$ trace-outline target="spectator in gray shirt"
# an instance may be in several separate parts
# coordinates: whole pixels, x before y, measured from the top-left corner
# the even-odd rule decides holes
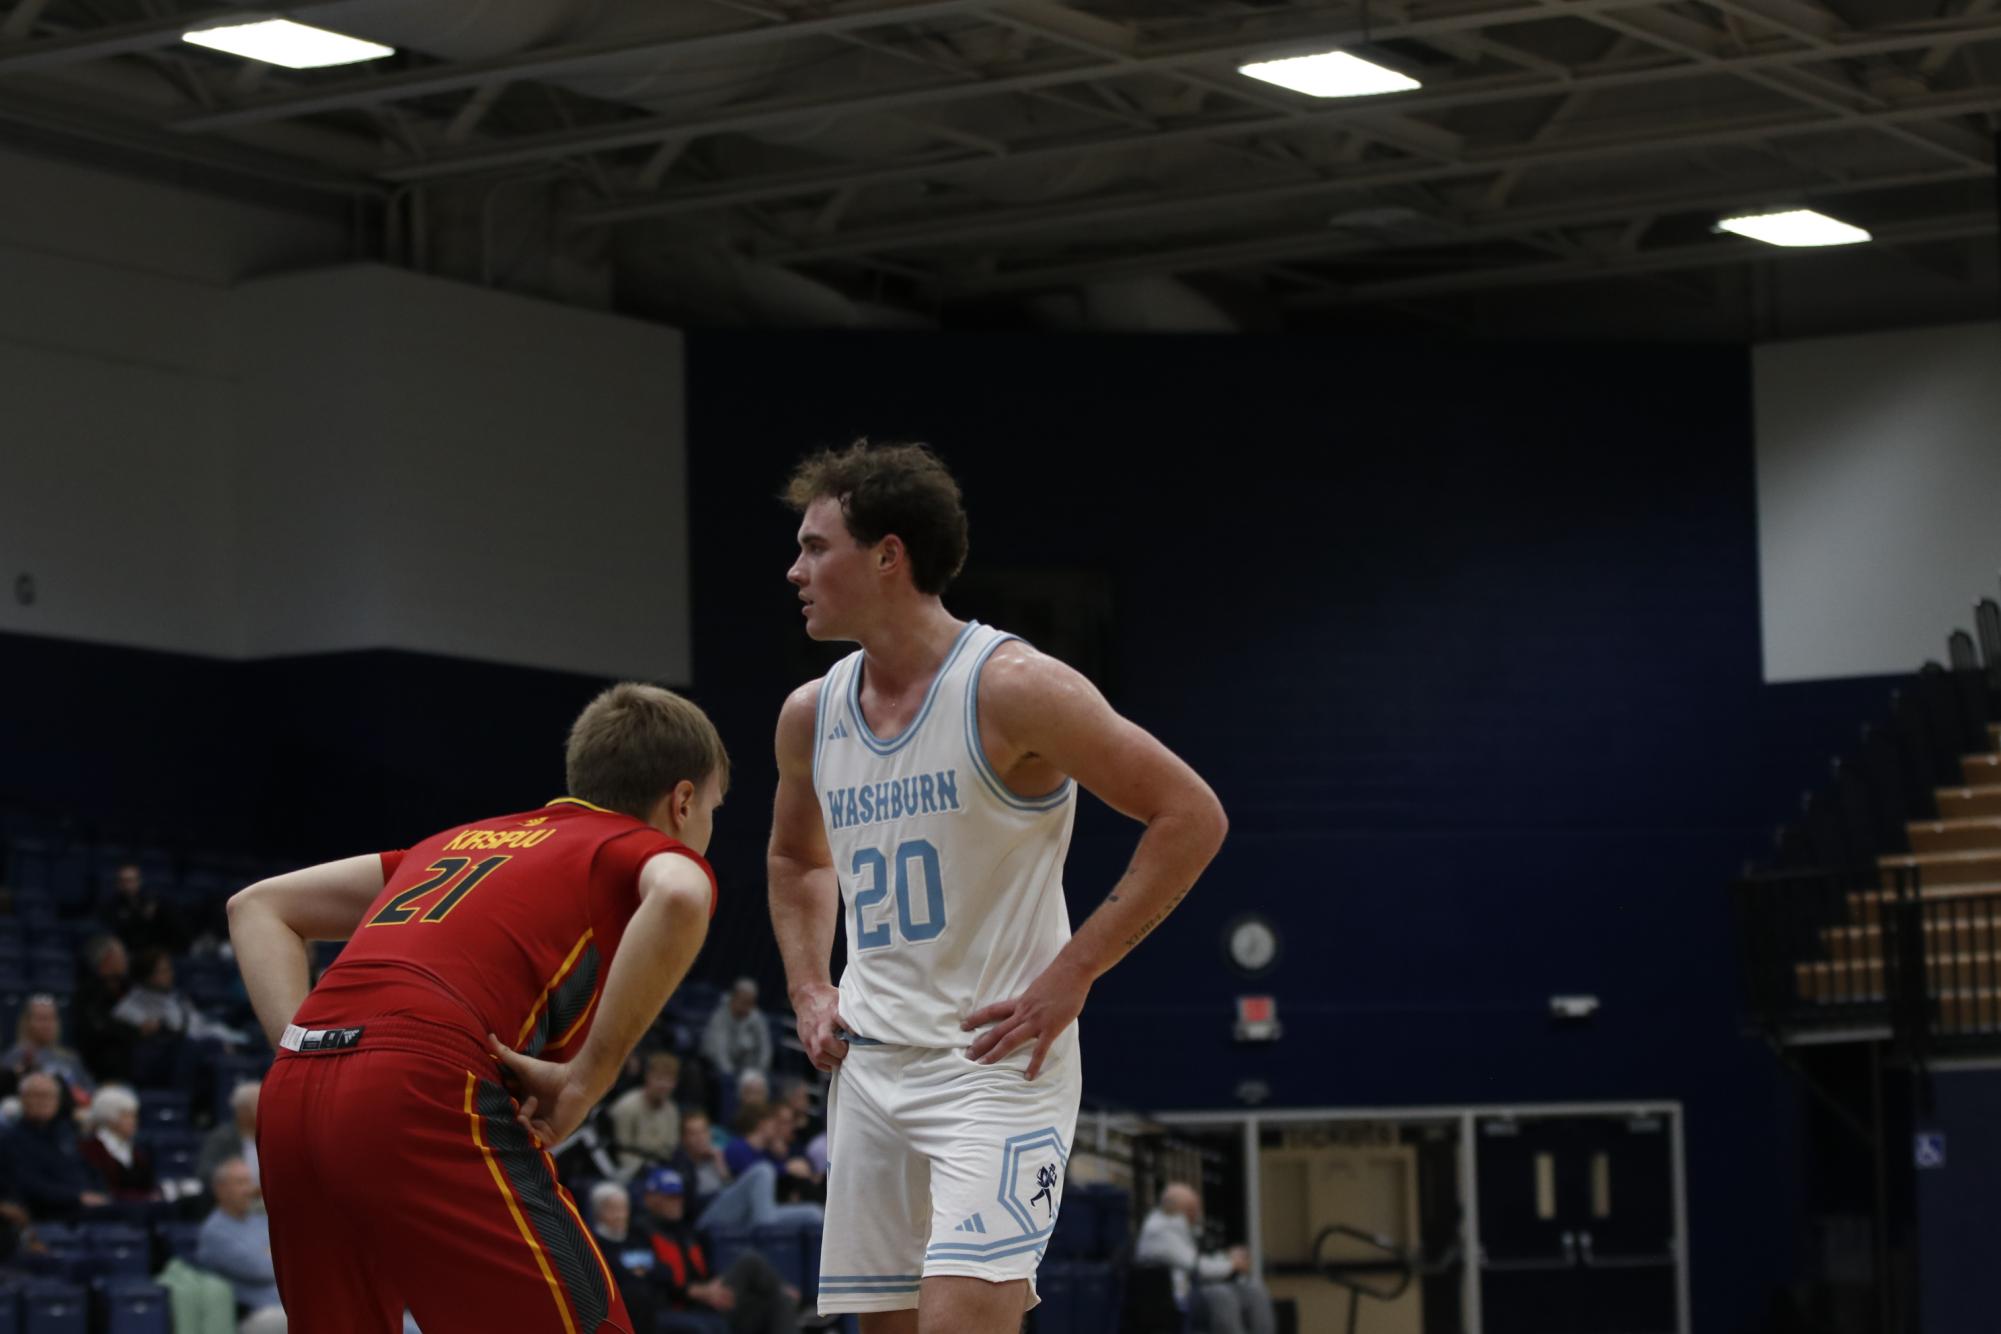
[[[1273,1334],[1275,1318],[1270,1292],[1251,1274],[1248,1250],[1237,1245],[1224,1252],[1201,1253],[1196,1238],[1202,1211],[1201,1196],[1192,1186],[1178,1182],[1168,1184],[1157,1207],[1145,1219],[1135,1246],[1134,1258],[1137,1264],[1167,1267],[1172,1273],[1176,1302],[1189,1310],[1199,1298],[1199,1312],[1206,1315],[1206,1328],[1214,1334]]]
[[[238,1084],[231,1096],[232,1120],[217,1124],[205,1139],[197,1162],[196,1175],[203,1180],[211,1179],[215,1169],[228,1159],[241,1158],[249,1168],[253,1183],[259,1180],[256,1147],[257,1112],[261,1085],[255,1081]]]
[[[275,1279],[267,1215],[254,1208],[259,1190],[245,1161],[239,1158],[227,1160],[216,1168],[210,1183],[218,1206],[202,1224],[198,1236],[196,1264],[229,1280],[243,1314],[258,1320],[257,1330],[284,1329],[282,1306]]]
[[[758,987],[752,978],[740,978],[734,985],[730,994],[714,1013],[706,1027],[701,1045],[703,1053],[723,1074],[734,1077],[747,1070],[768,1072],[774,1059],[769,1026],[757,1007]]]

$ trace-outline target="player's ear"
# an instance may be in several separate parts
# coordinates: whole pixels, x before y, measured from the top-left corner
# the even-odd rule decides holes
[[[877,545],[877,568],[885,572],[893,568],[906,557],[906,550],[900,538],[892,534],[883,538]]]

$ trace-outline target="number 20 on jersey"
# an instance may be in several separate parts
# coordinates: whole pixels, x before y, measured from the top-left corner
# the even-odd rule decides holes
[[[925,942],[939,937],[947,923],[939,853],[928,840],[916,839],[899,844],[888,857],[879,849],[865,848],[855,851],[851,868],[854,879],[852,937],[856,950],[867,951],[890,947],[899,935],[905,942]],[[894,894],[895,911],[877,911]]]

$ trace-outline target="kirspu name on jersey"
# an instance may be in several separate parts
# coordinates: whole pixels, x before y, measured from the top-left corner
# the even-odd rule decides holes
[[[956,769],[871,784],[831,789],[826,793],[831,827],[836,831],[919,815],[961,813]]]

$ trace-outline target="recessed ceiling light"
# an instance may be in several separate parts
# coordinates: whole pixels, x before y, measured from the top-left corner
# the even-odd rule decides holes
[[[1323,53],[1249,64],[1238,67],[1242,74],[1317,97],[1328,98],[1376,95],[1420,88],[1420,82],[1403,74],[1341,51]]]
[[[1870,241],[1872,233],[1809,209],[1790,209],[1728,217],[1717,222],[1717,230],[1736,234],[1777,246],[1794,247],[1819,247],[1847,245]]]
[[[261,62],[297,69],[349,64],[382,58],[394,54],[394,48],[284,19],[263,21],[184,32],[183,41]]]

